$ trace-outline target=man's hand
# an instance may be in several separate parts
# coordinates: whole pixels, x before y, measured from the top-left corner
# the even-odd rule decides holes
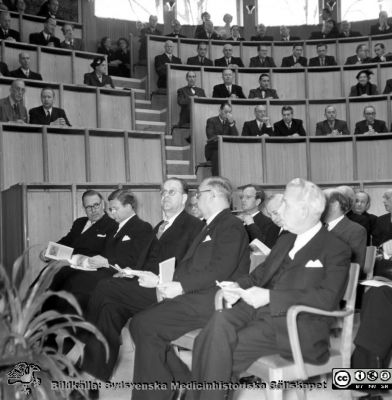
[[[39,254],[39,259],[40,257],[41,261],[45,262],[49,262],[50,260],[49,258],[45,257],[45,255],[47,248],[44,248]]]
[[[63,118],[60,118],[56,119],[57,120],[51,122],[50,125],[59,125],[63,126],[66,125],[65,119]]]
[[[155,288],[158,286],[159,282],[159,276],[155,274],[150,271],[143,271],[143,274],[139,276],[139,277],[138,281],[140,286],[148,288]]]
[[[342,134],[342,132],[341,132],[336,129],[335,129],[331,132],[330,136],[341,136]]]
[[[248,214],[243,214],[243,218],[242,218],[245,224],[246,225],[250,225],[254,223],[254,220],[252,216]]]
[[[16,39],[11,36],[9,36],[5,39],[8,41],[12,42],[16,42]]]
[[[269,117],[264,117],[263,116],[262,121],[268,128],[272,126],[271,125]]]
[[[301,136],[297,133],[295,133],[290,136],[295,137]]]
[[[90,257],[88,260],[90,266],[96,268],[109,268],[109,263],[107,259],[106,258],[99,255],[93,257]]]
[[[239,97],[235,94],[233,92],[230,96],[230,98],[237,98]]]
[[[230,282],[230,284],[226,283],[224,287],[222,289],[223,293],[223,297],[228,304],[230,309],[232,305],[233,305],[240,299],[240,295],[237,293],[230,291],[230,289],[236,288],[240,287],[237,282]]]
[[[132,269],[128,267],[125,267],[120,271],[114,274],[113,277],[116,278],[123,278],[125,277],[132,278],[135,276],[131,274]],[[116,265],[117,267],[117,264]]]
[[[157,287],[163,298],[173,298],[183,293],[183,289],[181,284],[180,282],[172,281],[174,282],[170,282],[158,285]]]
[[[226,116],[227,121],[230,125],[234,123],[234,119],[232,114],[230,113],[229,112]]]
[[[266,305],[269,304],[270,300],[270,291],[267,289],[262,288],[254,286],[244,291],[241,296],[242,300],[254,308],[258,308]]]

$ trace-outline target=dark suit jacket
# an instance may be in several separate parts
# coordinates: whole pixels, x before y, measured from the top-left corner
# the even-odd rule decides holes
[[[63,40],[60,44],[60,48],[62,48],[74,50],[83,50],[83,45],[82,40],[78,38],[74,38],[73,41],[73,45],[68,44],[64,41]]]
[[[211,152],[216,151],[218,147],[218,135],[227,135],[238,136],[238,132],[235,124],[231,127],[228,123],[222,124],[219,117],[218,116],[207,119],[206,127],[207,143],[205,147],[205,155],[207,160],[209,160],[211,156]]]
[[[173,55],[172,56],[172,60],[170,61],[169,57],[164,52],[163,54],[157,55],[155,58],[155,69],[158,75],[158,80],[157,84],[158,88],[166,88],[167,82],[167,69],[166,64],[170,63],[173,64],[182,64],[181,59]]]
[[[339,308],[339,303],[343,297],[347,282],[350,260],[350,249],[346,244],[322,227],[318,233],[301,249],[296,253],[293,260],[288,259],[288,252],[292,249],[296,236],[290,233],[281,235],[266,260],[249,275],[244,276],[237,280],[240,286],[245,289],[255,286],[270,289],[270,302],[265,308],[265,312],[271,315],[273,327],[276,337],[277,347],[281,355],[285,357],[291,357],[290,343],[288,338],[286,314],[289,308],[293,305],[301,304],[328,310],[334,310]],[[330,319],[308,314],[302,314],[297,318],[302,353],[306,361],[318,364],[328,361],[329,353]],[[319,260],[323,267],[305,267],[312,261]]]
[[[376,216],[365,211],[363,214],[359,215],[354,213],[351,211],[346,214],[346,215],[350,220],[359,224],[365,228],[367,232],[367,246],[370,246],[372,244],[371,240],[371,236],[374,229],[376,225],[377,220],[377,216]]]
[[[367,132],[368,132],[369,128],[366,120],[363,120],[356,123],[355,128],[354,134],[356,135],[359,134],[363,134]],[[378,133],[384,133],[388,132],[385,121],[375,119],[373,126],[374,130]]]
[[[27,111],[26,107],[21,103],[18,105],[19,113],[15,112],[11,105],[9,97],[7,97],[0,100],[0,122],[5,122],[16,121],[20,119],[27,123],[28,122],[28,118]]]
[[[282,41],[291,41],[289,42],[295,41],[299,41],[301,40],[300,37],[295,36],[291,36],[290,35],[289,40],[286,40],[282,37],[281,36],[279,40]]]
[[[158,240],[156,236],[159,227],[163,222],[162,220],[153,230],[150,241],[141,254],[137,264],[137,269],[142,269],[149,270],[159,275],[159,262],[161,262],[172,257],[176,257],[176,265],[178,265],[195,238],[205,225],[201,220],[190,215],[183,210],[176,218],[173,223],[162,235]]]
[[[328,56],[328,54],[325,58],[325,61],[324,66],[332,66],[337,65],[336,61],[334,56]],[[319,57],[314,57],[309,60],[309,66],[321,66],[320,62],[321,62]]]
[[[235,94],[238,98],[246,98],[243,92],[242,87],[238,85],[232,84],[231,91],[231,93],[229,93],[225,85],[225,84],[214,85],[212,97],[219,98],[226,98],[230,97],[231,94]]]
[[[303,127],[303,121],[299,119],[294,119],[293,117],[291,127],[289,130],[283,120],[277,121],[279,122],[274,123],[274,136],[289,136],[294,134],[297,133],[301,136],[306,136],[306,132]]]
[[[12,29],[8,29],[8,33],[7,36],[6,36],[1,28],[0,29],[0,38],[1,40],[5,40],[9,37],[10,37],[16,40],[14,41],[20,42],[20,35],[18,31]]]
[[[29,72],[29,76],[27,77],[23,72],[21,68],[18,68],[18,69],[11,71],[10,70],[9,76],[22,79],[40,80],[42,81],[43,79],[41,74],[35,72],[30,70]]]
[[[55,47],[60,47],[60,41],[57,37],[53,36],[50,37],[47,41],[42,32],[38,32],[36,33],[31,33],[29,37],[29,43],[42,46],[48,46],[49,43],[53,42],[53,43]]]
[[[291,67],[295,65],[293,56],[287,56],[289,57],[285,57],[282,59],[282,63],[281,67]],[[306,67],[307,65],[307,58],[303,57],[299,57],[299,59],[297,59],[297,63],[299,63],[302,67]]]
[[[309,38],[309,40],[318,39],[326,39],[333,38],[333,39],[338,37],[337,33],[332,30],[328,34],[324,34],[320,31],[317,31],[311,32],[311,34]]]
[[[168,37],[181,38],[186,38],[186,36],[181,34],[176,34],[173,32],[164,36]]]
[[[260,212],[253,217],[254,223],[248,225],[244,225],[249,237],[249,242],[254,241],[252,240],[257,239],[264,243],[267,247],[272,248],[276,241],[277,240],[280,228],[274,224],[272,220],[261,212]],[[276,235],[271,242],[271,236],[266,234],[271,230],[275,231]]]
[[[177,90],[177,102],[181,109],[180,113],[180,117],[178,125],[182,126],[190,123],[190,97],[194,96],[188,85],[184,87]],[[194,87],[195,95],[199,97],[206,97],[204,89],[196,87]]]
[[[365,228],[357,223],[352,221],[345,216],[330,232],[334,234],[343,241],[351,248],[352,254],[351,258],[351,262],[359,264],[363,269],[366,253],[367,233]]]
[[[381,216],[377,217],[373,231],[372,236],[372,244],[376,246],[380,246],[385,242],[392,239],[392,231],[391,214],[387,213]]]
[[[251,37],[251,41],[269,41],[269,42],[274,40],[272,36],[264,36],[262,37],[258,35]]]
[[[262,91],[260,87],[258,87],[258,88],[250,90],[248,98],[250,99],[253,98],[263,98],[262,93]],[[277,99],[279,98],[275,89],[266,88],[268,89],[264,90],[265,93],[264,98],[273,98]]]
[[[0,71],[1,75],[5,76],[9,76],[9,72],[8,67],[6,63],[0,61]]]
[[[189,57],[187,60],[187,65],[200,65],[209,66],[213,66],[213,61],[205,57],[202,64],[199,59],[199,56],[195,56],[193,57]]]
[[[54,17],[49,13],[48,5],[49,1],[47,1],[42,4],[38,13],[37,12],[37,16],[41,16],[46,18],[50,17]],[[55,18],[58,19],[62,19],[60,15],[58,14],[56,14]]]
[[[216,66],[222,67],[226,67],[227,65],[227,63],[225,57],[221,57],[223,58],[215,59],[214,64]],[[229,64],[234,64],[240,67],[244,67],[244,65],[240,57],[231,57],[231,63]]]
[[[339,38],[352,37],[362,36],[362,34],[361,33],[356,31],[351,31],[351,29],[348,36],[346,36],[342,31],[339,35]]]
[[[264,134],[273,135],[273,130],[272,126],[268,128],[263,122],[263,124],[261,130],[259,130],[256,119],[255,120],[247,121],[244,123],[242,132],[242,136],[260,136]]]
[[[221,39],[220,37],[215,31],[212,33],[210,38],[207,37],[207,34],[203,26],[201,25],[199,25],[196,29],[195,38],[199,39],[208,40],[217,40]],[[198,28],[202,27],[201,29]],[[199,31],[197,30],[199,29]]]
[[[97,76],[94,71],[90,73],[88,73],[84,74],[84,84],[92,86],[103,87],[105,87],[108,83],[114,89],[114,85],[110,76],[104,74],[102,77],[102,82],[99,81]]]
[[[372,57],[371,62],[378,62],[376,63],[382,62],[379,56],[377,56],[373,58]],[[392,61],[392,55],[385,55],[385,61],[387,62]]]
[[[147,27],[142,29],[141,28],[139,42],[140,42],[139,53],[139,60],[146,60],[147,54],[147,35],[158,35],[158,36],[162,35],[162,32],[156,28],[153,32],[150,26]]]
[[[316,125],[316,136],[328,135],[331,134],[332,130],[329,125],[327,120],[323,120],[325,121],[318,122]],[[350,135],[347,125],[346,121],[335,119],[334,126],[333,130],[334,129],[338,130],[339,131],[344,135]]]
[[[121,268],[128,267],[135,268],[142,252],[151,239],[152,228],[150,224],[142,220],[135,214],[114,236],[110,235],[107,239],[103,256],[106,257],[111,265],[118,264]]]
[[[257,56],[251,58],[249,67],[276,67],[276,65],[272,57],[267,56],[262,63],[259,56]]]
[[[358,56],[356,55],[355,55],[348,57],[346,60],[345,65],[354,65],[358,63]],[[367,63],[371,63],[372,61],[373,60],[369,57],[367,57],[360,63],[362,64]]]
[[[392,92],[392,79],[388,79],[386,82],[386,84],[383,94],[388,94]]]
[[[72,225],[71,229],[68,234],[59,240],[58,243],[67,246],[74,248],[74,254],[82,254],[91,257],[95,255],[102,255],[104,250],[105,243],[108,237],[113,234],[117,230],[118,224],[105,213],[103,217],[93,224],[86,231],[82,233],[83,229],[88,221],[88,217],[82,217],[75,220]]]
[[[40,107],[33,108],[29,110],[29,120],[30,124],[49,125],[51,124],[49,123],[55,121],[59,118],[63,118],[68,126],[72,126],[71,125],[68,119],[64,110],[60,108],[54,107],[52,108],[52,112],[50,117],[50,121],[48,121],[43,106],[38,106]]]
[[[379,24],[374,24],[376,25],[372,25],[370,31],[370,35],[374,35],[387,34],[392,33],[392,26],[391,24],[387,24],[389,25],[389,29],[382,31],[379,30]]]
[[[379,94],[377,86],[374,84],[369,83],[367,86],[367,95],[375,95]],[[361,94],[359,83],[351,87],[349,96],[352,97],[356,96],[360,96]]]

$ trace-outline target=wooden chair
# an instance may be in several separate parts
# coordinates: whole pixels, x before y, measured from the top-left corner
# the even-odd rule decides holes
[[[373,277],[374,268],[375,264],[377,248],[376,246],[367,246],[366,250],[366,254],[364,266],[364,272],[366,275],[366,279],[372,279]]]
[[[308,306],[298,305],[290,307],[287,314],[287,319],[289,338],[293,356],[293,360],[287,360],[278,355],[273,355],[262,357],[257,360],[247,369],[246,374],[250,375],[254,375],[261,378],[266,382],[282,380],[284,381],[305,380],[312,377],[331,373],[332,368],[350,368],[350,363],[356,292],[360,266],[357,264],[351,264],[350,269],[348,282],[344,297],[346,303],[344,309],[335,311],[327,311]],[[297,327],[297,315],[303,312],[330,317],[343,318],[342,330],[338,338],[331,337],[330,357],[326,364],[320,365],[316,365],[305,362],[302,355]],[[172,342],[172,345],[187,349],[193,349],[193,341],[200,331],[199,329],[188,333],[176,340]],[[283,390],[269,389],[267,384],[267,400],[283,400]],[[215,308],[218,310],[223,308],[223,294],[221,290],[216,294],[215,303]],[[299,399],[306,399],[306,392],[296,391],[297,395]],[[342,393],[343,398],[351,399],[350,391]]]

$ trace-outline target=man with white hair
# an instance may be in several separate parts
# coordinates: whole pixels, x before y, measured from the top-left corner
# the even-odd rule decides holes
[[[290,232],[281,236],[264,262],[251,273],[230,284],[226,283],[223,289],[224,299],[232,305],[231,309],[216,311],[206,326],[196,339],[193,352],[192,379],[199,383],[230,382],[260,357],[278,353],[285,358],[292,358],[287,329],[286,314],[291,305],[302,304],[329,310],[338,308],[346,287],[350,261],[350,249],[346,244],[327,231],[322,225],[320,218],[325,206],[325,198],[321,189],[311,182],[297,178],[287,184],[280,210],[284,228]],[[319,364],[326,362],[329,356],[329,329],[331,321],[310,315],[298,319],[300,342],[305,361]],[[194,399],[203,400],[222,400],[226,398],[226,390],[209,390],[195,393]]]
[[[162,89],[166,89],[167,81],[167,64],[182,64],[181,59],[177,57],[173,54],[174,48],[174,44],[172,40],[167,40],[164,45],[164,53],[156,56],[154,61],[155,69],[158,75],[158,80],[157,84],[158,88]]]
[[[240,67],[244,67],[244,65],[240,57],[234,57],[232,56],[233,52],[233,46],[230,44],[225,44],[223,47],[223,52],[224,56],[222,58],[216,59],[215,58],[214,64],[215,66],[226,67],[232,68],[232,67],[236,66]]]

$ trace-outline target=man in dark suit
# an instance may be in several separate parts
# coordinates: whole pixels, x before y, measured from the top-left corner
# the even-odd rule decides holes
[[[158,21],[158,17],[153,15],[149,15],[149,21],[148,25],[140,30],[140,36],[139,41],[140,45],[139,50],[139,61],[143,64],[147,63],[146,62],[147,54],[147,36],[150,35],[158,35],[158,36],[162,35],[162,33],[157,27]]]
[[[257,31],[257,35],[251,37],[251,41],[273,41],[273,37],[271,36],[266,35],[267,28],[266,27],[264,24],[259,24],[256,29]]]
[[[162,187],[161,205],[164,218],[153,230],[150,241],[142,252],[135,269],[145,272],[137,278],[132,279],[126,278],[119,279],[111,278],[100,282],[94,292],[88,306],[87,320],[95,324],[108,341],[110,352],[109,362],[105,364],[105,354],[102,344],[91,336],[86,342],[85,357],[81,368],[96,377],[105,380],[110,378],[117,359],[121,336],[121,329],[129,318],[138,312],[152,305],[157,302],[156,286],[159,280],[159,268],[158,263],[175,256],[177,266],[204,225],[202,221],[186,213],[184,209],[188,193],[188,187],[185,182],[177,178],[166,180]]]
[[[52,18],[47,18],[44,23],[43,31],[36,33],[31,33],[29,37],[29,42],[36,45],[43,46],[60,47],[60,40],[55,36],[56,20]]]
[[[167,85],[167,68],[166,64],[182,64],[181,59],[173,55],[174,43],[170,40],[166,41],[164,46],[165,52],[162,54],[156,56],[154,61],[155,69],[158,75],[158,80],[157,84],[158,88],[162,89],[166,89]]]
[[[348,57],[346,60],[345,65],[351,65],[367,63],[373,62],[369,56],[369,49],[367,45],[365,44],[359,44],[356,48],[356,55]]]
[[[335,26],[333,21],[331,20],[326,20],[322,26],[321,24],[321,30],[312,32],[310,37],[309,40],[320,39],[333,39],[337,38],[337,32],[334,28]]]
[[[167,300],[137,314],[131,321],[130,328],[135,345],[135,362],[133,382],[137,383],[158,381],[168,385],[167,390],[142,390],[133,392],[133,400],[171,399],[171,381],[185,382],[190,372],[178,359],[169,343],[192,329],[202,328],[214,311],[214,297],[217,290],[216,281],[234,280],[249,270],[249,254],[248,237],[240,220],[231,214],[230,207],[232,188],[229,180],[219,177],[209,177],[200,184],[198,192],[198,205],[206,221],[206,227],[195,239],[177,268],[172,282],[157,286]]]
[[[256,238],[270,248],[276,243],[274,242],[267,242],[267,233],[272,229],[276,231],[276,236],[279,231],[279,227],[274,224],[271,219],[263,214],[260,210],[263,205],[265,198],[265,193],[259,185],[248,184],[239,189],[243,190],[240,195],[242,210],[243,212],[237,216],[243,221],[243,222],[249,238],[249,242],[252,242]]]
[[[211,161],[212,165],[212,176],[219,176],[218,155],[218,135],[227,135],[238,136],[238,133],[235,122],[232,115],[232,107],[229,103],[223,102],[220,107],[218,116],[209,118],[206,124],[206,128],[207,142],[205,146],[205,157],[207,161]]]
[[[101,87],[108,87],[115,88],[111,77],[105,74],[107,69],[107,65],[106,61],[104,57],[96,57],[90,65],[93,68],[94,72],[84,74],[84,84],[92,86]]]
[[[20,54],[19,52],[19,60],[20,68],[16,69],[17,70],[10,71],[9,76],[22,79],[40,80],[42,81],[43,80],[41,74],[35,72],[30,70],[30,57],[29,53],[25,52],[21,52]]]
[[[59,2],[58,0],[49,0],[42,4],[42,5],[37,15],[43,17],[48,18],[61,19],[58,14]]]
[[[186,36],[180,33],[181,31],[181,23],[176,19],[174,19],[171,23],[172,29],[173,29],[172,33],[165,35],[165,36],[169,37],[182,38],[186,38]]]
[[[257,105],[254,110],[255,120],[247,121],[243,124],[242,136],[252,136],[273,135],[273,130],[267,113],[267,109],[265,105]]]
[[[282,61],[281,67],[294,67],[298,68],[307,66],[307,58],[306,58],[302,56],[303,50],[303,46],[300,44],[294,44],[293,47],[293,52],[292,56],[284,57]]]
[[[9,12],[3,11],[0,15],[0,39],[3,40],[13,41],[20,42],[20,35],[17,31],[10,28],[11,26],[11,16]]]
[[[27,109],[26,108],[23,101],[25,92],[25,86],[24,81],[20,79],[15,79],[12,83],[10,87],[10,94],[8,97],[0,99],[0,122],[10,122],[27,123],[28,121]]]
[[[392,92],[392,79],[388,79],[386,82],[386,84],[385,88],[383,92],[383,94],[388,94]]]
[[[289,233],[281,235],[266,260],[249,275],[245,275],[223,288],[223,296],[233,308],[216,311],[196,339],[193,351],[191,380],[201,384],[234,381],[255,361],[260,357],[279,353],[282,357],[291,359],[292,355],[287,328],[287,311],[293,305],[301,304],[327,310],[338,309],[346,287],[350,263],[350,250],[346,244],[327,231],[319,221],[325,206],[325,199],[321,190],[312,183],[298,178],[288,183],[284,195],[281,213],[285,228]],[[316,364],[322,364],[328,360],[330,329],[333,320],[309,315],[298,319],[299,336],[301,348],[305,361]],[[195,392],[194,400],[223,400],[227,394],[224,390],[202,390]]]
[[[197,34],[198,29],[200,26],[197,27],[196,31],[195,38],[205,40],[218,40],[221,38],[220,37],[214,29],[214,26],[212,21],[209,20],[204,22],[204,29],[199,30]]]
[[[370,35],[372,35],[387,34],[392,33],[392,25],[388,25],[388,16],[387,11],[383,10],[379,12],[379,22],[376,24],[371,26],[370,33]]]
[[[29,118],[30,124],[48,125],[71,126],[69,121],[64,110],[53,106],[55,98],[55,93],[53,89],[49,87],[41,89],[41,98],[42,106],[36,107],[29,110]]]
[[[352,253],[351,258],[351,262],[360,264],[359,265],[363,268],[365,260],[366,251],[367,233],[364,227],[352,221],[344,215],[352,209],[352,200],[338,188],[336,189],[328,189],[324,191],[327,199],[327,207],[322,221],[325,222],[328,230],[347,244],[351,249]]]
[[[0,77],[3,76],[9,76],[9,72],[7,64],[1,61],[0,62]]]
[[[272,248],[275,244],[278,238],[282,234],[287,233],[283,227],[283,221],[279,212],[281,206],[283,201],[283,193],[275,193],[267,198],[264,202],[265,213],[269,216],[273,223],[269,228],[266,233],[266,243],[270,243]]]
[[[242,87],[233,83],[233,79],[234,77],[232,69],[224,69],[222,73],[223,84],[215,85],[213,91],[212,97],[221,98],[246,98],[243,92]]]
[[[279,98],[275,89],[272,89],[268,86],[270,86],[270,78],[269,74],[265,73],[262,73],[259,78],[259,82],[260,86],[258,88],[250,90],[248,98],[250,99],[253,98],[272,98],[277,99]]]
[[[327,44],[322,43],[318,43],[316,47],[318,56],[310,59],[309,62],[309,66],[330,66],[337,65],[335,58],[335,57],[327,55]]]
[[[281,26],[280,29],[280,40],[283,41],[298,41],[301,39],[297,36],[292,36],[290,32],[290,28],[286,26]]]
[[[261,45],[261,44],[257,46],[258,56],[254,57],[251,58],[249,67],[263,67],[267,68],[276,67],[275,63],[273,59],[273,58],[268,56],[268,51],[267,46]]]
[[[385,121],[376,119],[376,110],[374,106],[365,106],[363,113],[365,119],[356,123],[355,128],[354,135],[362,134],[369,134],[384,133],[388,132]]]
[[[211,17],[209,13],[205,11],[201,15],[201,19],[202,23],[201,24],[196,26],[195,35],[194,33],[194,38],[198,39],[202,38],[200,36],[205,29],[205,23],[208,21],[210,21]]]
[[[346,121],[336,119],[337,113],[335,106],[331,105],[327,105],[325,109],[325,114],[326,120],[316,123],[316,136],[330,136],[349,135],[349,132]]]
[[[282,115],[282,120],[278,121],[279,122],[274,123],[274,136],[306,136],[306,132],[303,127],[303,121],[300,119],[294,119],[293,117],[294,109],[290,106],[283,106],[281,111]]]
[[[60,42],[60,47],[72,50],[83,50],[83,45],[82,40],[78,38],[74,38],[73,27],[71,24],[64,24],[61,29],[63,33],[64,37],[64,41]]]
[[[197,51],[198,55],[193,57],[189,57],[187,60],[187,65],[192,65],[209,66],[213,66],[213,64],[212,60],[211,60],[206,57],[207,53],[207,43],[205,42],[199,42],[197,46]]]
[[[389,53],[386,53],[385,45],[382,43],[376,43],[374,46],[374,51],[376,55],[371,61],[374,62],[378,62],[376,63],[383,62],[392,61],[392,55],[389,51]]]
[[[244,65],[240,57],[234,57],[232,56],[233,52],[233,48],[231,44],[225,44],[223,47],[223,51],[224,57],[223,57],[219,59],[215,59],[214,64],[215,66],[226,67],[232,68],[232,67],[236,65],[239,67],[244,67]]]
[[[342,21],[340,25],[341,31],[339,35],[339,38],[350,37],[362,36],[360,32],[354,31],[351,30],[351,23],[347,21]]]
[[[177,103],[181,108],[179,120],[178,125],[182,127],[189,127],[190,121],[190,109],[191,97],[206,97],[204,89],[200,88],[196,86],[196,71],[188,71],[186,74],[186,78],[188,85],[181,88],[177,90]]]

